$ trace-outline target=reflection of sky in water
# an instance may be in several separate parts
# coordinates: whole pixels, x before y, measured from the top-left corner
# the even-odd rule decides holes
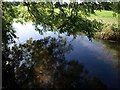
[[[70,59],[78,60],[82,63],[89,72],[90,74],[95,76],[102,80],[105,83],[110,87],[112,87],[116,85],[117,81],[117,71],[113,68],[114,60],[113,56],[112,55],[116,52],[112,52],[112,50],[105,49],[106,45],[101,43],[102,42],[96,42],[94,39],[92,42],[88,40],[89,39],[85,36],[77,36],[77,38],[71,42],[73,46],[73,51],[69,54],[66,55],[66,59],[72,60]],[[37,33],[34,26],[32,26],[32,23],[27,23],[26,25],[22,25],[19,23],[14,23],[13,26],[17,32],[16,31],[16,35],[20,38],[16,40],[18,44],[19,43],[23,43],[27,40],[32,37],[34,41],[35,40],[40,39],[49,36],[55,37],[57,38],[58,33],[54,33],[49,31],[45,33],[42,34],[44,35],[40,35],[38,31]],[[64,34],[59,34],[61,35],[66,38],[67,38],[67,41],[71,41],[73,37],[74,36],[67,36]]]
[[[110,54],[116,54],[115,50],[113,53],[113,50],[109,50],[105,49],[106,45],[101,43],[102,42],[96,42],[95,40],[89,41],[87,37],[85,35],[83,38],[79,37],[78,38],[82,39],[79,43],[83,45],[84,47],[94,52],[95,53],[96,53],[97,57],[100,59],[107,59],[105,60],[109,59],[109,61],[112,61],[114,59],[112,55]],[[110,62],[113,63],[115,62]],[[94,55],[95,55],[96,54],[94,54]],[[103,55],[103,56],[102,57],[102,55]]]
[[[19,23],[14,23],[13,26],[15,29],[16,31],[17,29],[16,35],[19,36],[19,40],[17,40],[17,43],[20,43],[27,42],[25,41],[32,37],[34,41],[35,40],[40,39],[45,37],[48,36],[53,36],[55,35],[51,32],[47,32],[46,34],[40,35],[38,31],[37,33],[35,30],[35,27],[31,25],[33,24],[31,23],[27,23],[24,25],[23,25]]]
[[[22,43],[27,42],[25,41],[32,37],[33,39],[34,40],[43,39],[43,38],[48,36],[57,37],[58,33],[56,32],[54,33],[50,31],[44,32],[43,35],[40,35],[38,31],[35,31],[35,27],[31,24],[33,23],[28,23],[21,25],[23,24],[17,23],[13,23],[13,26],[16,31],[16,35],[20,38],[16,40],[18,44],[19,43]],[[60,35],[65,36],[65,34],[62,34]]]
[[[110,87],[114,87],[112,86],[117,85],[118,78],[117,77],[118,74],[114,67],[114,59],[112,55],[112,52],[109,52],[109,50],[105,49],[105,44],[103,44],[99,42],[97,42],[93,40],[92,42],[87,39],[87,37],[78,37],[71,43],[73,43],[74,49],[69,55],[65,55],[67,56],[67,59],[72,59],[70,60],[74,59],[77,60],[85,66],[89,72],[90,74],[94,75],[102,80],[103,82],[108,84],[109,86]]]

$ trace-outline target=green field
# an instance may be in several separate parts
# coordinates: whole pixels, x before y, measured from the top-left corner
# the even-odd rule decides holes
[[[117,17],[113,17],[113,13],[115,13],[113,11],[101,10],[102,11],[98,10],[95,10],[95,14],[90,14],[90,17],[87,18],[91,20],[97,19],[95,20],[100,21],[106,24],[117,24],[118,26],[118,15],[115,16]],[[59,10],[57,9],[56,8],[55,12],[59,13]]]
[[[89,16],[88,19],[92,20],[96,19],[97,21],[101,21],[106,24],[117,24],[118,26],[118,16],[114,17],[113,18],[113,13],[115,12],[111,11],[101,10],[103,11],[95,11],[95,14],[90,14],[90,18]]]

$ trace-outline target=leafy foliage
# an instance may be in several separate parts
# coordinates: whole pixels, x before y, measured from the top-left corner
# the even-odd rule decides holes
[[[40,32],[47,31],[45,30],[56,31],[56,30],[59,31],[61,33],[68,32],[68,35],[72,34],[76,36],[76,33],[80,32],[84,32],[89,38],[93,37],[93,33],[96,32],[97,29],[100,28],[100,23],[86,19],[86,16],[91,14],[89,13],[95,13],[94,10],[99,10],[103,9],[112,10],[112,9],[116,12],[120,11],[119,10],[119,6],[120,6],[118,2],[115,3],[111,2],[104,2],[97,4],[98,3],[88,2],[79,3],[75,2],[67,4],[68,3],[63,3],[57,2],[54,4],[51,2],[37,2],[39,3],[33,2],[2,2],[3,18],[3,38],[4,36],[3,42],[7,42],[7,40],[13,42],[12,39],[12,38],[17,36],[15,36],[15,32],[11,26],[14,21],[15,18],[16,20],[16,22],[21,22],[21,23],[30,21],[34,22],[35,27],[36,26],[36,30]],[[37,27],[38,25],[41,25],[45,28],[41,29],[40,29]]]
[[[90,2],[90,5],[86,3],[79,4],[77,3],[72,3],[68,4],[66,3],[62,4],[58,2],[55,3],[55,4],[48,2],[47,3],[41,2],[37,3],[33,2],[23,2],[25,3],[20,3],[17,7],[16,4],[11,5],[11,3],[3,3],[4,8],[3,6],[4,15],[3,16],[7,19],[5,20],[10,22],[11,25],[13,23],[13,19],[17,18],[16,22],[21,22],[22,24],[25,20],[26,22],[30,21],[34,22],[35,26],[36,26],[36,30],[41,31],[41,32],[47,30],[53,31],[56,30],[60,32],[61,33],[68,32],[68,34],[71,34],[76,35],[75,33],[79,32],[83,32],[89,36],[90,39],[97,28],[98,28],[99,24],[99,23],[93,23],[96,21],[91,21],[85,18],[84,16],[89,15],[90,12],[91,14],[91,10],[94,10],[91,5],[92,5]],[[41,25],[45,28],[41,30],[38,28],[37,28],[38,25]],[[8,6],[8,9],[6,9],[6,6]],[[7,13],[7,12],[12,12],[8,14]],[[97,27],[93,27],[96,26],[97,24]],[[9,9],[10,6],[10,11]],[[10,14],[13,13],[12,15]],[[18,12],[17,10],[18,8]],[[94,24],[96,25],[93,25]]]
[[[16,38],[15,32],[12,26],[13,21],[14,23],[14,18],[17,18],[17,8],[13,5],[12,5],[8,2],[3,2],[2,5],[3,16],[2,17],[2,32],[3,30],[2,34],[3,40],[2,39],[3,44],[7,44],[12,43],[14,42],[13,38]]]
[[[35,21],[35,25],[40,25],[42,24],[44,28],[45,31],[47,27],[48,30],[52,30],[52,31],[56,30],[60,32],[61,33],[68,32],[68,36],[70,34],[76,35],[77,32],[84,32],[90,39],[97,28],[98,28],[99,24],[98,22],[97,24],[97,20],[95,24],[94,22],[96,21],[92,21],[88,20],[81,15],[88,15],[89,11],[90,9],[94,9],[93,8],[89,8],[86,6],[90,4],[79,5],[81,4],[75,3],[70,3],[69,5],[65,3],[66,4],[61,4],[58,2],[54,4],[52,3],[25,3],[25,4],[28,8],[29,15],[30,14],[35,18],[33,18],[34,20],[32,21]],[[98,27],[93,27],[96,26]],[[87,10],[88,8],[89,10]]]

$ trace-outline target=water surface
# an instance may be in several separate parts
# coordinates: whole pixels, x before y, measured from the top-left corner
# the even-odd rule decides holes
[[[54,32],[48,31],[43,33],[43,35],[40,35],[39,32],[35,31],[35,29],[32,23],[26,23],[26,25],[23,25],[19,23],[14,23],[13,26],[15,28],[17,36],[20,38],[18,39],[16,39],[17,44],[25,43],[29,38],[32,38],[34,40],[38,40],[43,39],[48,36],[49,36],[53,37],[58,38],[58,35],[62,36],[63,38],[67,40],[67,43],[70,43],[72,46],[72,50],[68,53],[65,54],[65,58],[68,60],[76,60],[83,65],[88,72],[90,76],[94,76],[101,80],[102,82],[103,83],[109,87],[107,88],[118,88],[119,84],[118,79],[119,81],[119,75],[120,69],[119,65],[120,57],[120,43],[109,41],[94,40],[90,41],[89,40],[86,36],[82,36],[78,35],[74,40],[73,37],[74,36],[68,36],[64,33],[65,34],[59,34],[58,32]]]

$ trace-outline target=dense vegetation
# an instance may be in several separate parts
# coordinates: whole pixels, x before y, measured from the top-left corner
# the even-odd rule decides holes
[[[20,3],[16,2],[14,3],[4,2],[2,3],[3,5],[2,10],[4,11],[3,14],[3,30],[6,26],[9,29],[7,34],[10,33],[8,34],[10,35],[5,35],[7,31],[6,29],[4,30],[3,31],[3,37],[6,37],[6,40],[8,40],[12,37],[15,37],[15,34],[14,29],[13,31],[11,25],[16,17],[16,22],[21,22],[21,23],[30,21],[34,22],[36,29],[37,30],[41,33],[44,31],[48,30],[53,31],[57,30],[58,31],[61,33],[67,32],[69,36],[71,34],[75,36],[78,32],[82,32],[86,34],[89,38],[93,37],[94,33],[98,31],[100,27],[101,30],[102,23],[99,22],[95,20],[90,20],[85,17],[90,15],[90,13],[96,14],[94,10],[101,10],[103,9],[108,10],[112,10],[116,13],[120,12],[119,11],[119,3],[103,3],[103,2],[98,4],[94,3],[79,3],[81,4],[76,3],[72,3],[68,4],[66,3],[60,4],[62,3],[56,2],[55,4],[48,2],[46,3],[42,2],[38,3],[32,2],[33,3],[29,2]],[[37,25],[41,25],[45,28],[41,30],[40,30]],[[119,31],[117,30],[118,32],[116,33],[119,33]]]
[[[2,19],[2,56],[3,60],[2,63],[3,85],[3,89],[6,88],[13,88],[11,87],[18,88],[33,88],[35,87],[46,88],[50,87],[59,88],[63,86],[66,88],[78,88],[76,87],[85,88],[87,87],[92,88],[106,88],[100,81],[95,78],[87,76],[87,75],[84,71],[83,66],[74,60],[72,61],[66,61],[64,57],[64,54],[73,48],[68,44],[67,44],[65,40],[60,38],[60,36],[58,39],[47,37],[49,38],[39,40],[37,41],[28,40],[25,44],[19,45],[14,45],[11,49],[9,45],[15,43],[14,38],[18,38],[17,37],[13,28],[12,25],[14,21],[23,23],[26,22],[30,21],[34,22],[34,26],[36,27],[36,30],[40,32],[41,35],[43,31],[51,30],[49,31],[57,31],[61,33],[67,32],[68,35],[72,35],[76,36],[78,32],[82,32],[87,35],[90,40],[94,35],[94,33],[101,29],[103,25],[102,23],[95,20],[90,20],[86,18],[86,17],[90,15],[90,13],[94,13],[94,10],[98,9],[99,10],[103,9],[108,9],[102,3],[98,5],[95,3],[72,3],[68,4],[66,3],[62,4],[58,2],[54,4],[49,2],[46,3],[42,2],[37,3],[33,2],[24,2],[20,3],[16,2],[14,3],[6,2],[2,2],[2,10],[3,14]],[[43,26],[42,30],[38,27],[39,25]],[[109,7],[109,11],[113,8]],[[63,81],[60,80],[65,80],[63,84]],[[39,82],[37,81],[39,78]],[[116,9],[113,10],[116,11]],[[40,51],[42,52],[37,52]],[[47,57],[48,59],[45,58]],[[23,62],[22,64],[20,63]]]
[[[94,35],[95,39],[96,38],[107,40],[119,41],[120,39],[120,32],[118,26],[119,22],[118,24],[118,14],[114,15],[114,12],[113,11],[109,11],[104,10],[100,11],[95,11],[95,14],[91,14],[90,17],[87,18],[91,20],[96,19],[98,21],[99,21],[104,24],[101,28],[101,29],[98,30]]]

